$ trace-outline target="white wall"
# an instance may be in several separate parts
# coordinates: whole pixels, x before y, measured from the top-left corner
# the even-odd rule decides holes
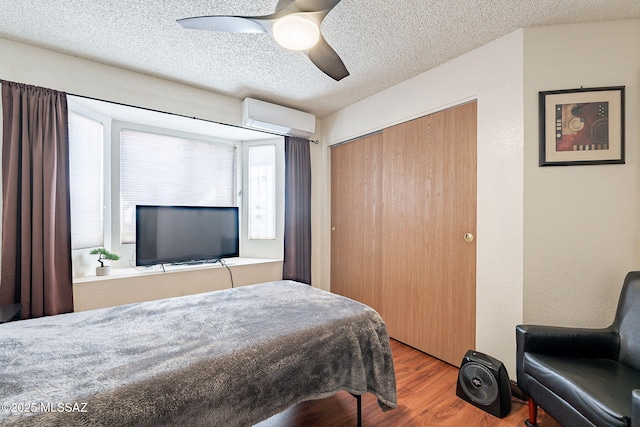
[[[312,219],[311,217],[312,235],[311,241],[312,249],[311,269],[313,286],[330,291],[330,280],[329,271],[325,266],[326,260],[330,258],[330,242],[327,237],[327,229],[330,218],[330,201],[329,197],[330,181],[330,163],[327,157],[329,153],[323,140],[321,121],[317,121],[315,138],[318,143],[311,143],[310,150],[312,176],[311,191],[312,196],[311,205]]]
[[[600,327],[608,326],[612,320],[624,276],[629,271],[640,268],[640,152],[638,145],[640,138],[640,20],[532,28],[525,31],[524,44],[525,83],[524,87],[525,113],[525,192],[524,227],[525,259],[524,282],[524,322],[537,323],[571,326]],[[626,85],[626,164],[559,167],[538,167],[538,92],[551,90]]]
[[[82,311],[133,303],[213,291],[270,281],[282,280],[282,261],[261,259],[231,259],[227,261],[229,271],[220,265],[180,266],[167,266],[166,269],[154,268],[141,272],[133,268],[116,270],[111,276],[95,277],[75,280],[73,288],[74,311]]]
[[[185,85],[106,65],[0,38],[0,79],[50,88],[68,93],[184,115],[234,125],[241,125],[241,100]]]
[[[477,226],[477,350],[487,353],[502,360],[515,379],[515,350],[514,327],[522,320],[523,262],[523,61],[522,53],[523,31],[517,31],[443,65],[348,107],[324,119],[321,124],[323,147],[327,153],[330,145],[474,99],[478,101]],[[326,184],[325,194],[314,194],[314,198],[323,198],[325,210],[314,223],[314,232],[325,241],[325,249],[330,243],[330,212],[329,199],[330,185]],[[330,263],[329,250],[322,251],[322,287],[329,287]],[[326,182],[330,182],[329,154],[324,154]]]

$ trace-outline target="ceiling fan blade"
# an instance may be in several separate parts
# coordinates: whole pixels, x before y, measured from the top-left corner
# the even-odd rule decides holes
[[[287,8],[288,7],[293,3],[295,3],[295,0],[279,0],[276,6],[274,14],[275,13],[276,13],[283,9]]]
[[[279,11],[285,8],[289,8],[292,9],[290,13],[301,12],[308,12],[329,11],[335,7],[341,0],[280,0],[276,7],[276,11]]]
[[[329,76],[338,81],[349,75],[349,73],[341,59],[321,35],[316,45],[313,46],[307,53],[310,60],[322,71]]]
[[[252,33],[264,33],[268,31],[259,23],[249,17],[227,16],[204,16],[202,17],[197,17],[185,18],[177,20],[178,23],[185,28],[192,29],[227,32]]]
[[[176,20],[183,28],[227,32],[254,33],[268,33],[273,35],[273,25],[276,20],[290,14],[305,14],[307,19],[311,19],[319,26],[323,19],[341,0],[278,0],[274,14],[263,16],[207,16],[187,18]],[[337,81],[347,77],[349,73],[340,57],[321,35],[318,42],[306,52],[307,56],[319,69],[332,78]]]

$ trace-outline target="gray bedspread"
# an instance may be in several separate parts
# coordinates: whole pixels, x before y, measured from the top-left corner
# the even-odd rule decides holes
[[[130,425],[249,426],[302,401],[327,397],[343,389],[354,394],[374,393],[383,411],[396,406],[395,375],[387,330],[379,315],[367,306],[340,296],[291,281],[280,281],[182,297],[9,323],[0,326],[0,425],[84,425],[125,426]]]

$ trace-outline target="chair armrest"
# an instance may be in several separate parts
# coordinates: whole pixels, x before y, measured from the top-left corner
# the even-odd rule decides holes
[[[619,332],[611,328],[596,329],[530,325],[518,325],[516,329],[516,334],[518,353],[532,352],[558,356],[586,358],[604,358],[617,360],[620,344]]]
[[[618,332],[611,327],[601,329],[579,328],[533,325],[517,325],[516,330],[517,358],[516,363],[518,384],[526,393],[526,386],[524,382],[524,353],[529,352],[558,356],[588,358],[603,358],[617,360],[620,346],[620,337]]]
[[[636,389],[632,391],[631,418],[631,427],[640,427],[640,389]]]

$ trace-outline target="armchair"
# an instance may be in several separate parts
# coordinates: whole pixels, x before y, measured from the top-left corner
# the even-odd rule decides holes
[[[525,421],[526,426],[537,426],[537,404],[564,426],[571,427],[585,426],[610,427],[640,427],[640,272],[629,272],[625,278],[614,321],[610,327],[600,329],[575,328],[533,325],[520,325],[516,327],[517,353],[516,367],[517,384],[529,399],[529,420]]]

